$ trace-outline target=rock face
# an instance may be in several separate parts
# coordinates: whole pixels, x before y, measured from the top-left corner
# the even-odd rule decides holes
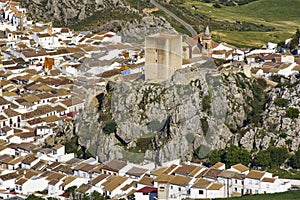
[[[94,31],[95,32],[104,30],[113,31],[122,36],[123,42],[143,42],[145,37],[145,36],[159,32],[176,33],[176,32],[166,20],[162,17],[157,17],[150,14],[145,14],[127,5],[126,0],[49,0],[36,0],[32,1],[26,0],[21,0],[22,5],[28,9],[30,16],[34,19],[43,20],[41,21],[50,20],[58,24],[65,26],[69,26],[78,30]]]
[[[121,0],[20,0],[23,6],[25,6],[28,10],[35,18],[46,19],[58,22],[62,24],[74,24],[77,20],[77,22],[92,16],[96,12],[114,8],[118,7],[121,8],[126,7]]]
[[[265,149],[272,145],[277,147],[282,146],[286,146],[290,151],[294,151],[298,150],[300,142],[300,129],[299,131],[300,123],[300,119],[298,115],[300,108],[300,101],[299,97],[300,91],[300,84],[299,77],[293,76],[288,79],[282,79],[280,84],[270,90],[267,94],[267,100],[264,111],[261,116],[261,126],[253,128],[250,127],[240,141],[241,145],[250,151],[254,148],[258,149]]]
[[[254,79],[247,78],[242,74],[232,74],[226,75],[219,73],[213,61],[209,60],[204,64],[180,70],[175,73],[171,81],[162,83],[132,82],[111,83],[106,87],[107,91],[97,95],[99,105],[83,114],[76,125],[76,130],[80,137],[80,143],[88,148],[89,152],[103,161],[111,159],[125,159],[138,162],[146,160],[154,160],[158,163],[169,160],[176,159],[191,160],[194,152],[200,157],[204,157],[211,149],[223,148],[233,143],[238,136],[230,131],[229,127],[242,127],[244,122],[247,118],[246,114],[249,110],[246,105],[253,96],[251,89],[256,83]],[[239,87],[242,80],[245,84],[243,88]]]

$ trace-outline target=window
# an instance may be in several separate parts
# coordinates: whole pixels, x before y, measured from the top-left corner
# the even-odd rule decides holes
[[[181,187],[180,188],[179,186],[178,191],[181,191]]]
[[[233,189],[236,191],[234,192],[237,192],[237,188]]]
[[[173,186],[171,184],[170,188],[173,189]]]
[[[235,184],[237,184],[237,180],[235,180]]]
[[[203,190],[199,190],[199,194],[202,195],[204,194],[204,191]]]

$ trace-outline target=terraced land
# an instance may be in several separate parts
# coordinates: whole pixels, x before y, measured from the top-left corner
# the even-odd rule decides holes
[[[226,24],[224,27],[213,30],[212,31],[216,40],[224,41],[238,46],[257,47],[269,41],[274,42],[280,42],[290,37],[295,33],[297,28],[300,28],[300,17],[299,12],[300,4],[300,0],[260,0],[241,6],[221,6],[221,8],[215,8],[212,3],[205,3],[194,0],[185,0],[183,3],[177,4],[180,8],[189,10],[192,14],[205,16],[212,20],[222,23],[232,23],[241,24],[245,22],[250,22],[265,27],[274,27],[275,31],[238,31],[226,30]],[[210,24],[209,20],[206,24]]]

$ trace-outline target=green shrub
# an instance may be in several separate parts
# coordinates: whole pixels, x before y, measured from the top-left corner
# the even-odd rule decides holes
[[[205,96],[204,96],[202,100],[202,107],[203,111],[209,111],[211,107],[211,100],[209,95]]]
[[[289,107],[286,111],[287,118],[288,117],[292,119],[298,118],[299,114],[299,110],[296,108]]]
[[[287,107],[289,103],[289,100],[284,98],[276,98],[275,100],[275,104],[280,107]]]
[[[116,131],[117,127],[117,123],[114,121],[113,120],[106,122],[106,123],[103,128],[102,131],[103,129],[103,133],[107,134],[114,133]]]

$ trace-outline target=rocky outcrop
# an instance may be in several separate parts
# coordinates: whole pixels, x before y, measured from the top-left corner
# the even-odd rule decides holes
[[[256,83],[255,79],[246,78],[243,74],[234,74],[224,75],[219,72],[213,61],[209,60],[201,66],[195,66],[177,71],[169,82],[158,83],[138,82],[131,82],[109,83],[106,92],[100,93],[97,97],[99,104],[85,114],[77,121],[76,130],[80,137],[80,143],[88,148],[91,153],[102,161],[113,159],[125,159],[138,162],[146,160],[154,160],[158,163],[179,158],[190,161],[195,151],[199,157],[204,157],[212,149],[225,147],[235,142],[237,135],[230,131],[232,127],[242,127],[247,117],[246,113],[250,109],[245,107],[253,96],[251,89]],[[245,85],[240,86],[242,80]]]
[[[280,82],[276,87],[271,89],[267,94],[267,100],[264,111],[261,116],[261,127],[250,128],[245,135],[241,138],[240,143],[241,145],[250,151],[254,148],[258,149],[267,149],[270,145],[278,147],[283,146],[288,147],[289,151],[294,151],[298,150],[300,143],[300,129],[299,131],[300,123],[300,119],[298,113],[300,110],[300,102],[299,98],[300,92],[300,82],[296,75],[291,77],[288,79],[284,79],[282,78]]]
[[[115,8],[123,8],[125,7],[124,3],[120,0],[32,0],[20,0],[21,4],[26,7],[32,16],[32,17],[41,19],[45,20],[46,19],[50,20],[55,21],[62,24],[74,24],[77,22],[92,16],[97,12]]]
[[[162,17],[157,17],[151,14],[146,14],[128,6],[125,0],[46,0],[36,0],[32,1],[26,0],[21,0],[22,5],[28,9],[30,18],[44,21],[46,20],[50,20],[62,26],[68,26],[77,30],[84,30],[97,32],[102,30],[113,31],[122,36],[123,42],[135,43],[144,41],[145,36],[159,32],[176,33],[176,32],[166,20]]]

